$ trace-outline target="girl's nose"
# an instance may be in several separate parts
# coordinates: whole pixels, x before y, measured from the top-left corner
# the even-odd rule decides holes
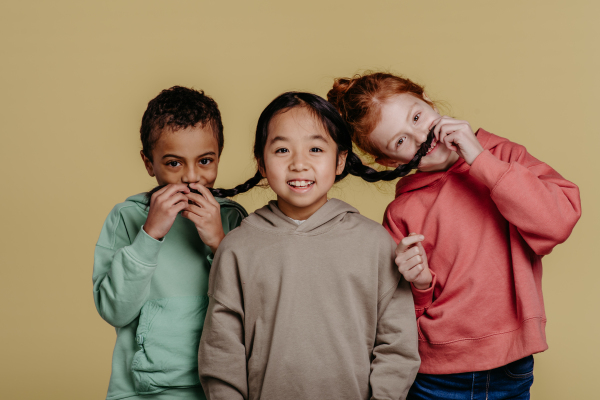
[[[292,159],[290,165],[290,169],[296,171],[306,170],[307,169],[307,165],[306,158],[301,154],[297,154],[292,157]]]
[[[419,146],[427,140],[427,137],[429,132],[427,131],[422,131],[421,130],[413,132],[413,137],[416,145]]]

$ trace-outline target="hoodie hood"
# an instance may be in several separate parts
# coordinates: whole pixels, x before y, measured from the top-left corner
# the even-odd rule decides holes
[[[469,169],[470,167],[464,160],[463,158],[459,158],[459,160],[446,171],[433,172],[417,172],[411,175],[402,178],[397,182],[395,197],[399,197],[401,194],[426,187],[434,186],[443,181],[443,180],[449,173],[456,172],[461,172]],[[508,140],[488,132],[480,128],[476,131],[475,135],[485,151],[492,149],[502,142],[507,142]]]
[[[241,212],[242,215],[247,215],[246,210],[239,204],[234,201],[227,198],[215,198],[220,205],[221,208],[234,208]],[[125,200],[130,202],[137,203],[135,204],[146,212],[148,211],[146,204],[146,193],[148,192],[144,192],[129,197]]]
[[[357,209],[338,199],[332,198],[327,201],[322,207],[300,225],[297,224],[279,209],[275,200],[270,201],[267,205],[257,210],[247,218],[244,221],[262,230],[299,234],[317,235],[328,231],[344,219],[349,214],[360,214]]]

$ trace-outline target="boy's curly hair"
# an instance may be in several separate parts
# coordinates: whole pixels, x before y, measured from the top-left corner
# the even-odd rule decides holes
[[[152,161],[152,150],[166,126],[174,131],[199,124],[201,128],[209,126],[218,142],[219,157],[224,146],[223,126],[219,109],[215,101],[201,90],[200,91],[180,86],[174,86],[160,92],[160,94],[150,101],[142,119],[140,134],[142,145],[142,151],[147,158]]]

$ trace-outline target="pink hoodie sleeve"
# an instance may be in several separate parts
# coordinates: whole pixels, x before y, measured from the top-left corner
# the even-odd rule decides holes
[[[470,174],[489,188],[491,197],[506,220],[515,226],[524,239],[537,255],[548,255],[556,245],[565,241],[571,233],[581,214],[580,192],[576,185],[566,180],[549,166],[530,155],[523,146],[509,142],[504,142],[491,150],[484,150],[471,165]]]
[[[417,289],[411,283],[411,287],[415,309],[416,318],[418,318],[424,314],[426,310],[430,307],[433,301],[434,288],[437,280],[434,272],[430,270],[433,279],[432,280],[430,288],[423,290]],[[396,243],[397,245],[405,236],[405,235],[394,221],[392,216],[393,214],[394,202],[388,206],[388,207],[384,215],[383,226],[390,234]]]

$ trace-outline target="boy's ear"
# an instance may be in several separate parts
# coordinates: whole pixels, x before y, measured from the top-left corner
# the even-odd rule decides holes
[[[401,164],[399,161],[390,159],[388,158],[378,157],[374,160],[379,164],[387,167],[391,167],[396,168]]]
[[[140,151],[140,154],[143,161],[146,169],[149,175],[149,176],[154,177],[155,175],[154,171],[153,170],[153,165],[151,161],[144,155],[143,151]]]
[[[348,155],[348,151],[343,151],[338,154],[337,160],[336,171],[336,175],[339,175],[343,173],[346,164],[346,160]]]

